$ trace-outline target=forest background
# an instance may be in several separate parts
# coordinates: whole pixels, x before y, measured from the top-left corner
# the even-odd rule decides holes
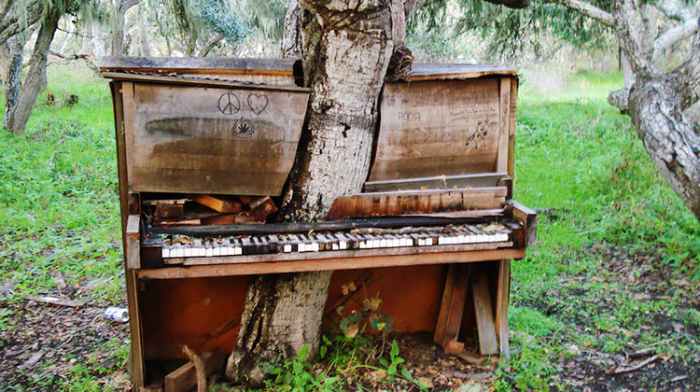
[[[409,20],[407,42],[418,62],[504,63],[521,68],[516,149],[516,198],[540,212],[539,245],[525,260],[513,263],[512,339],[515,353],[508,361],[471,368],[449,362],[435,369],[413,354],[411,340],[397,339],[410,377],[382,378],[382,363],[372,364],[376,369],[357,368],[354,359],[363,358],[375,342],[329,338],[328,348],[335,360],[298,358],[293,367],[279,366],[282,376],[270,382],[271,391],[302,382],[302,390],[360,390],[378,385],[386,389],[495,390],[686,390],[700,389],[700,303],[697,296],[700,277],[700,230],[697,221],[659,175],[628,119],[606,101],[609,93],[624,86],[624,65],[614,31],[559,4],[543,2],[524,10],[510,10],[477,1],[453,0],[428,4]],[[104,307],[125,304],[119,233],[116,166],[111,100],[107,84],[94,69],[104,55],[263,57],[279,57],[286,1],[155,1],[147,0],[81,4],[60,18],[47,55],[48,67],[41,77],[36,107],[23,133],[0,132],[0,384],[4,390],[120,390],[129,385],[125,366],[128,342],[127,327],[102,319]],[[28,295],[47,295],[90,301],[78,309],[52,307],[24,299]],[[676,66],[688,48],[682,43],[665,49],[660,62],[666,68]],[[23,58],[32,58],[40,31],[34,30],[22,45]],[[616,370],[653,358],[643,369],[616,374]],[[22,77],[31,72],[31,65],[25,62]]]

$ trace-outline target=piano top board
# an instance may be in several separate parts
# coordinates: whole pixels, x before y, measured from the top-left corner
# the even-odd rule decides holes
[[[299,138],[309,90],[297,87],[302,77],[299,61],[286,59],[171,58],[105,57],[100,66],[105,76],[121,83],[132,83],[134,88],[121,97],[125,106],[117,121],[126,123],[126,160],[119,163],[126,165],[131,191],[264,195],[278,195],[291,167]],[[392,181],[437,178],[470,174],[512,174],[512,146],[517,88],[516,69],[496,65],[436,64],[415,64],[409,82],[386,83],[381,100],[379,133],[368,182],[390,191]],[[251,99],[241,98],[241,111],[235,115],[221,114],[216,104],[226,89],[235,89],[234,94]],[[231,135],[239,119],[248,119],[258,132],[251,140]],[[269,121],[257,123],[263,117],[245,108],[257,102],[264,93],[270,99],[266,115],[272,116]],[[284,101],[294,99],[293,105],[282,108]],[[206,107],[209,94],[217,101]],[[236,168],[237,175],[230,175],[231,168]]]

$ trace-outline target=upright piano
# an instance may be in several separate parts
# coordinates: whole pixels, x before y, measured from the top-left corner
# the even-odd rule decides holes
[[[303,86],[300,62],[285,60],[106,58],[100,68],[111,85],[114,105],[126,278],[131,330],[131,371],[135,390],[163,389],[165,375],[186,361],[180,348],[185,344],[198,353],[229,354],[235,345],[247,286],[254,275],[333,270],[324,322],[330,328],[340,308],[346,313],[359,308],[365,298],[381,298],[381,312],[390,318],[393,332],[429,332],[449,354],[508,355],[508,304],[511,260],[522,259],[536,241],[536,213],[513,200],[515,115],[518,81],[515,69],[500,66],[416,64],[408,81],[385,83],[380,102],[380,116],[369,176],[361,193],[336,199],[325,222],[275,223],[275,215],[296,156],[310,92]]]

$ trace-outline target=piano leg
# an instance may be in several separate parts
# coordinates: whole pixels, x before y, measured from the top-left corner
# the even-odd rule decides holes
[[[501,355],[506,358],[510,356],[509,341],[509,329],[508,312],[510,288],[510,260],[501,260],[499,263],[496,299],[496,330],[498,337],[500,352]]]
[[[145,380],[145,365],[143,353],[143,344],[141,326],[141,320],[139,308],[138,293],[138,270],[127,269],[125,275],[128,301],[129,323],[131,338],[131,347],[129,360],[133,386],[133,391],[138,391],[144,386]]]

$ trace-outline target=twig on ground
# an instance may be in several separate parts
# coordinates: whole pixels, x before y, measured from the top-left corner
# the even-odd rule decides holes
[[[619,367],[615,369],[611,369],[608,373],[612,375],[616,375],[630,372],[638,370],[651,363],[655,361],[659,358],[659,355],[655,355],[645,360],[644,360],[633,366],[625,367]]]
[[[62,137],[57,144],[54,150],[51,155],[49,162],[49,167],[53,167],[55,158],[59,148],[61,145],[65,140],[65,139],[66,138]]]
[[[91,300],[83,300],[79,301],[57,298],[58,297],[40,296],[24,295],[21,297],[27,300],[39,302],[56,305],[70,307],[80,307],[84,305]]]

